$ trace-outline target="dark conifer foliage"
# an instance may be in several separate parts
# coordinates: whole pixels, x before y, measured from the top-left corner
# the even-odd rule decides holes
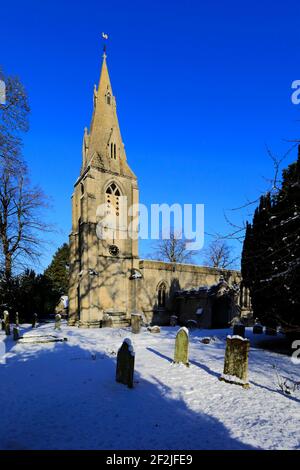
[[[265,325],[281,325],[286,332],[300,331],[300,147],[299,145],[297,161],[284,170],[281,187],[275,195],[268,194],[261,197],[259,206],[255,212],[252,223],[247,225],[242,257],[242,274],[245,284],[250,290],[253,306],[254,316],[259,318]]]

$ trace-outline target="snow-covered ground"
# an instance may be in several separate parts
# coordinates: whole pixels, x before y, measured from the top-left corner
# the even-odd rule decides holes
[[[261,337],[254,337],[248,332],[251,342],[249,365],[250,389],[246,390],[238,386],[220,382],[217,377],[222,373],[227,330],[196,330],[190,334],[190,368],[172,364],[177,327],[162,328],[161,334],[152,334],[144,329],[141,334],[133,335],[129,329],[85,329],[71,328],[64,325],[60,335],[69,339],[64,343],[30,344],[14,343],[12,337],[7,338],[0,332],[0,352],[5,346],[6,354],[0,358],[0,399],[1,407],[0,430],[0,449],[120,449],[293,449],[300,448],[300,398],[299,391],[291,397],[279,393],[274,370],[271,365],[276,365],[280,373],[300,380],[300,365],[294,365],[289,357],[255,348],[255,342]],[[132,390],[115,382],[116,354],[125,337],[131,338],[136,352],[135,365],[135,386]],[[20,329],[23,335],[41,334],[54,334],[53,324],[44,324],[33,331],[29,325]],[[206,346],[200,342],[202,336],[215,336],[216,340]]]

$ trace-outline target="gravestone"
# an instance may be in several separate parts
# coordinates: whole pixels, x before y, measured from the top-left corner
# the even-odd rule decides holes
[[[9,313],[6,309],[3,313],[4,322],[7,323],[9,323]]]
[[[174,326],[173,327],[177,325],[178,317],[175,315],[171,315],[170,318],[170,326]]]
[[[14,328],[13,326],[13,337],[14,341],[18,341],[20,338],[20,332],[19,328],[15,326]]]
[[[142,315],[138,313],[132,313],[131,316],[131,323],[132,333],[136,334],[140,333],[142,321]]]
[[[34,313],[32,319],[32,328],[35,328],[36,326],[38,316],[37,313]]]
[[[128,386],[129,388],[133,388],[134,365],[135,359],[135,355],[133,347],[130,338],[125,338],[123,343],[118,352],[117,357],[116,377],[116,381],[123,384]]]
[[[249,388],[248,377],[248,358],[250,345],[250,341],[247,339],[228,336],[226,343],[226,347],[224,363],[224,370],[222,375],[219,379],[226,382],[243,386],[243,388]]]
[[[56,314],[55,317],[55,325],[54,329],[57,330],[61,330],[61,316],[60,314]]]
[[[262,334],[263,332],[263,326],[261,324],[257,323],[255,325],[254,323],[253,330],[253,334]]]
[[[233,329],[233,336],[239,336],[244,338],[245,336],[245,326],[241,323],[236,323],[238,324],[234,324]]]
[[[176,337],[175,344],[174,364],[175,363],[182,363],[186,365],[187,366],[189,366],[189,334],[187,328],[183,327],[178,330]]]
[[[8,311],[4,311],[3,313],[4,319],[5,329],[5,333],[8,337],[11,333],[10,328],[9,317],[9,313]]]
[[[16,312],[15,317],[15,323],[16,327],[19,327],[19,314],[20,313]]]

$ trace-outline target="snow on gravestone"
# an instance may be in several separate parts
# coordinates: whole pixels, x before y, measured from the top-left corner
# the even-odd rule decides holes
[[[187,366],[189,366],[189,336],[188,329],[184,327],[183,327],[178,330],[176,337],[175,344],[174,364],[175,363],[182,363],[186,365]]]
[[[248,357],[249,353],[250,341],[249,340],[239,336],[227,336],[226,349],[225,354],[224,367],[224,371],[220,378],[222,380],[226,382],[235,384],[243,386],[245,388],[249,388],[248,377]]]
[[[132,313],[131,316],[131,321],[132,333],[136,334],[140,333],[142,321],[142,315],[138,313]]]
[[[123,343],[118,352],[117,357],[116,377],[116,381],[123,384],[128,386],[129,388],[133,388],[134,365],[135,359],[135,355],[133,347],[130,338],[125,338]]]
[[[3,313],[4,317],[5,331],[5,333],[8,337],[11,334],[10,329],[9,317],[9,313],[8,311],[4,311]]]

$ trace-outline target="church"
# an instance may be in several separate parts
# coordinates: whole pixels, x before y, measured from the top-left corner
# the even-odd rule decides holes
[[[242,287],[240,272],[192,265],[139,259],[137,225],[132,223],[131,217],[127,214],[121,214],[122,209],[120,199],[126,195],[128,206],[139,203],[138,180],[128,163],[121,135],[116,108],[116,99],[113,93],[107,65],[106,51],[104,52],[99,84],[94,90],[93,101],[93,111],[90,128],[84,131],[82,150],[82,164],[80,174],[75,184],[72,199],[72,226],[70,240],[69,324],[84,327],[117,327],[130,325],[132,313],[141,313],[146,324],[169,325],[171,316],[177,315],[179,323],[185,324],[189,321],[195,321],[199,327],[226,327],[237,312],[249,314],[250,302],[248,292]],[[126,237],[120,237],[116,232],[102,239],[97,232],[99,206],[104,207],[117,218],[127,218],[125,226],[134,232]],[[119,232],[125,231],[121,223],[117,226]]]

